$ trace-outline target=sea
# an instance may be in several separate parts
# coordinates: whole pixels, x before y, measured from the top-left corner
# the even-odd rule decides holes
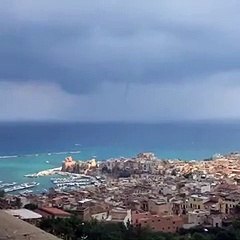
[[[5,123],[0,123],[0,181],[7,182],[15,182],[19,183],[36,181],[41,184],[35,189],[38,193],[45,189],[52,187],[50,177],[43,177],[35,179],[30,179],[23,176],[32,173],[47,169],[61,166],[62,162],[67,156],[71,156],[76,160],[88,160],[94,158],[98,160],[104,160],[115,157],[130,157],[142,152],[153,152],[160,158],[171,158],[189,160],[199,160],[208,158],[217,153],[223,154],[240,150],[240,122],[174,122],[153,124],[133,123],[71,123],[47,122],[41,123],[37,122]]]

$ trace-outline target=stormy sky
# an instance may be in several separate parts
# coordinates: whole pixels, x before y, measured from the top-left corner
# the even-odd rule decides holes
[[[50,120],[65,121],[129,121],[152,122],[175,120],[240,119],[240,1],[236,0],[191,0],[155,0],[150,1],[96,0],[87,1],[83,0],[64,1],[58,0],[25,1],[2,0],[0,8],[0,121]]]

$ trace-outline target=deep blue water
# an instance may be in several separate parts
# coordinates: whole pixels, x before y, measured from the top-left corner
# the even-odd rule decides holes
[[[112,157],[125,156],[131,156],[144,151],[153,151],[158,157],[170,158],[193,159],[200,159],[209,157],[216,153],[225,153],[240,150],[240,122],[229,123],[205,122],[193,123],[188,122],[184,123],[141,124],[109,123],[100,124],[90,123],[9,123],[0,123],[0,180],[24,182],[26,178],[22,177],[26,174],[53,167],[60,166],[65,157],[71,155],[76,159],[88,159],[95,155],[100,160]],[[49,183],[47,179],[40,179],[41,184],[45,186]],[[2,156],[16,156],[8,158]],[[49,161],[48,165],[45,161]]]
[[[100,158],[105,158],[119,155],[126,155],[142,151],[153,151],[160,156],[166,157],[193,158],[203,158],[218,152],[224,153],[225,152],[240,150],[240,123],[186,123],[138,124],[110,123],[98,124],[90,123],[71,123],[67,124],[61,123],[4,123],[0,124],[0,155],[12,155],[54,152],[74,150],[84,150],[91,152],[85,155],[83,151],[83,157],[91,154],[96,155]]]

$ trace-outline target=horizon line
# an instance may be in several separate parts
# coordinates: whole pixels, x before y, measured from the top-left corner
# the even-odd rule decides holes
[[[141,124],[148,125],[161,124],[182,123],[240,123],[240,118],[238,119],[232,119],[228,118],[230,119],[188,119],[168,120],[148,121],[136,121],[116,120],[112,120],[106,121],[108,120],[90,121],[86,121],[76,120],[72,121],[66,120],[51,119],[47,120],[0,120],[0,124],[12,124],[37,123],[35,124],[40,123],[39,124],[43,123],[68,124]]]

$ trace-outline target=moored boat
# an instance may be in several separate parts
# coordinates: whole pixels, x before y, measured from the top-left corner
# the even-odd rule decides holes
[[[33,182],[29,183],[25,183],[18,185],[12,186],[14,187],[5,188],[4,191],[5,193],[17,191],[26,189],[35,187],[39,185],[40,184],[36,182]]]

